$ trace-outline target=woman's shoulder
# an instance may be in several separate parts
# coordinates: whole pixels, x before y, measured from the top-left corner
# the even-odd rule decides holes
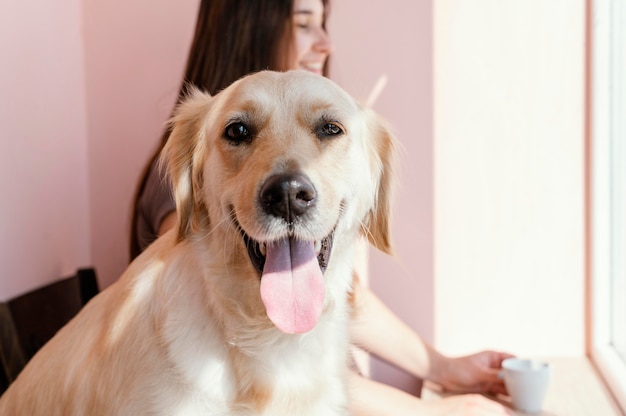
[[[150,166],[148,172],[144,189],[141,195],[141,203],[153,208],[155,204],[171,203],[173,208],[174,200],[170,185],[164,170],[159,165],[157,158]]]
[[[150,242],[156,238],[161,223],[165,217],[176,209],[173,194],[168,180],[164,172],[160,167],[157,161],[153,161],[148,171],[145,185],[137,201],[137,224],[140,241],[148,241]]]

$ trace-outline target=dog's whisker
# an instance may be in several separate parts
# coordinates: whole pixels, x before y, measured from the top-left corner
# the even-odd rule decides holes
[[[202,235],[201,235],[199,239],[200,241],[208,239],[213,233],[217,232],[222,225],[226,222],[227,222],[227,219],[224,219],[218,223],[214,225],[209,229]]]
[[[368,226],[364,222],[360,221],[360,228],[368,240],[374,241],[377,239],[376,238],[370,230]]]

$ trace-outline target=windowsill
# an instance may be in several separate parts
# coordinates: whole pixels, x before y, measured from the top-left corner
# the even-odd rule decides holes
[[[542,412],[534,415],[543,416],[624,416],[594,367],[586,357],[578,358],[561,358],[547,359],[553,366],[552,377]],[[424,387],[422,394],[424,400],[435,400],[442,397],[442,393],[433,386],[427,383]],[[510,400],[503,399],[499,402],[511,407]],[[516,415],[527,415],[522,412],[516,412]]]

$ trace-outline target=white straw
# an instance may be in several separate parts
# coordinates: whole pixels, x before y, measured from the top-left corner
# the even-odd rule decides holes
[[[385,87],[387,83],[387,78],[386,74],[382,74],[379,78],[372,89],[365,103],[366,107],[373,107],[373,106],[381,93]]]

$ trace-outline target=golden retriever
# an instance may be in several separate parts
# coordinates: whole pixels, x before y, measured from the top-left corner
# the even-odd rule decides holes
[[[390,196],[395,140],[373,111],[364,108],[327,78],[299,71],[283,73],[265,71],[245,77],[213,97],[193,90],[172,119],[173,132],[163,152],[174,191],[179,217],[178,226],[151,245],[114,284],[95,298],[34,357],[0,400],[0,415],[274,415],[346,415],[348,403],[348,330],[354,249],[360,234],[385,253],[391,251],[389,234]]]

